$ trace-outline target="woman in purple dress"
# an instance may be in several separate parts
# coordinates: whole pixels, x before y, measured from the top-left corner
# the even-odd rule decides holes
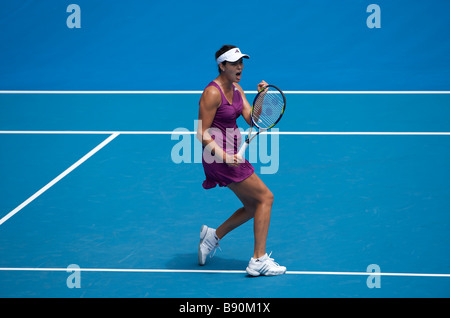
[[[197,131],[197,137],[203,144],[203,164],[206,180],[202,183],[205,189],[214,188],[217,184],[221,187],[227,187],[232,190],[244,206],[233,213],[227,220],[216,229],[202,225],[198,253],[199,264],[204,265],[208,254],[212,252],[219,244],[219,240],[231,231],[249,220],[254,218],[254,253],[246,270],[251,276],[266,275],[279,275],[285,273],[286,268],[277,264],[265,251],[273,200],[273,194],[255,173],[252,165],[245,159],[237,155],[241,139],[240,133],[235,121],[241,114],[249,125],[251,121],[251,106],[247,100],[243,90],[238,83],[241,79],[243,68],[243,58],[249,58],[247,54],[242,54],[238,47],[225,44],[215,55],[219,70],[219,76],[206,87],[199,102],[199,125]],[[265,86],[267,82],[263,81],[257,85],[258,91]]]

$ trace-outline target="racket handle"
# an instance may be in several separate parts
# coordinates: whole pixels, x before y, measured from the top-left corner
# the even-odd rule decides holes
[[[250,143],[246,140],[237,154],[242,157],[243,157],[244,154],[249,144]]]

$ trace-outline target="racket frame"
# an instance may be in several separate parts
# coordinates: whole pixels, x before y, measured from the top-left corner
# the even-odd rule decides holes
[[[261,89],[255,97],[251,108],[251,123],[249,132],[245,141],[238,153],[238,155],[242,157],[250,142],[252,140],[259,134],[268,130],[272,128],[279,122],[283,115],[286,107],[286,98],[283,92],[277,87],[273,85],[267,85]],[[254,106],[256,102],[259,97],[266,89],[272,87],[279,91],[283,99],[283,108],[279,117],[272,125],[266,128],[262,128],[258,126],[258,124],[254,122],[253,115]],[[254,126],[256,126],[258,129],[257,133],[252,136],[251,135]]]

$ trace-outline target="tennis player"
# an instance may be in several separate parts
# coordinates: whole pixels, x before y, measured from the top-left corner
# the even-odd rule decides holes
[[[208,255],[219,246],[219,240],[231,231],[249,220],[254,218],[254,252],[246,270],[248,274],[253,276],[266,275],[280,275],[286,273],[286,267],[278,265],[266,252],[266,241],[270,222],[273,194],[258,176],[254,173],[254,167],[245,159],[237,155],[241,137],[235,120],[242,115],[249,125],[251,121],[251,106],[247,100],[243,90],[238,83],[241,79],[243,68],[243,58],[249,59],[248,55],[242,53],[236,46],[224,45],[215,55],[219,70],[219,76],[206,86],[199,103],[199,126],[197,130],[197,138],[202,142],[204,153],[202,161],[206,178],[202,185],[206,189],[210,189],[216,186],[227,187],[232,190],[244,206],[233,213],[227,220],[216,229],[203,225],[201,228],[198,255],[199,264],[204,265]],[[258,91],[268,84],[263,81],[257,85]]]

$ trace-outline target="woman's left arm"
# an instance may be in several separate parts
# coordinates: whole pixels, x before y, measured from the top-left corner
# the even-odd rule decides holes
[[[250,125],[251,125],[251,110],[252,106],[251,105],[246,98],[245,94],[243,90],[239,84],[235,83],[234,83],[240,92],[243,100],[243,108],[242,115],[247,123]],[[264,87],[268,85],[265,81],[261,81],[257,86],[257,90],[259,91]]]

